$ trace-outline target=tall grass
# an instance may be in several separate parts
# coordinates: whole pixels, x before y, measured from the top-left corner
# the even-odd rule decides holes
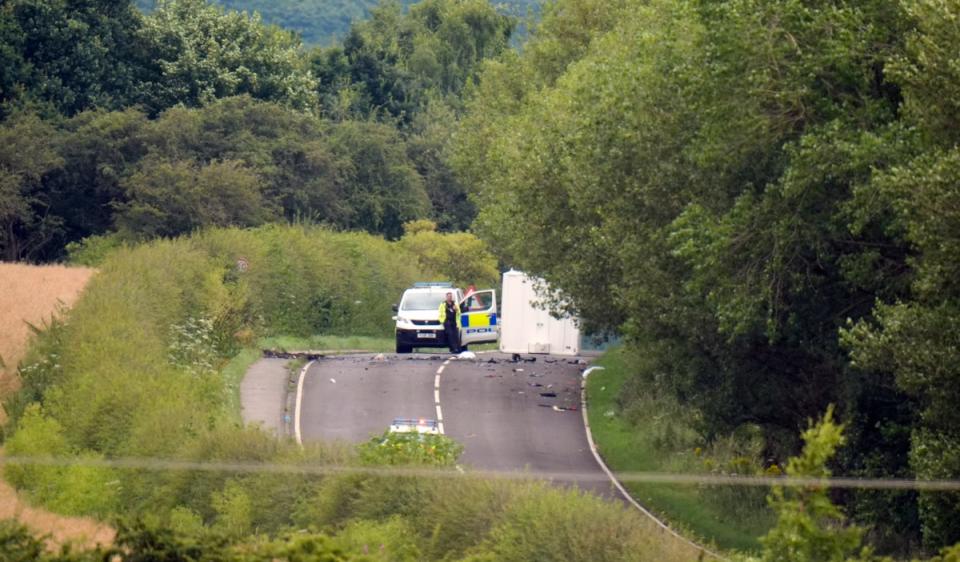
[[[260,336],[331,334],[382,336],[390,332],[390,303],[420,274],[396,244],[365,234],[335,233],[321,228],[270,226],[254,230],[225,229],[205,231],[186,238],[157,241],[137,247],[116,247],[99,265],[100,272],[70,313],[69,322],[45,333],[22,369],[26,382],[25,391],[6,403],[13,417],[7,427],[13,434],[6,443],[9,454],[62,454],[92,458],[120,456],[209,459],[216,447],[196,447],[213,435],[222,440],[236,434],[245,445],[232,453],[238,460],[265,459],[284,454],[282,448],[261,456],[263,437],[236,427],[236,387],[250,353],[239,353]],[[67,512],[103,515],[179,505],[181,501],[211,502],[210,491],[199,496],[153,474],[120,472],[106,469],[79,472],[60,468],[13,476],[17,484],[35,498]]]
[[[678,404],[666,394],[658,391],[656,382],[645,376],[643,358],[619,346],[606,353],[597,363],[606,369],[593,372],[587,380],[590,426],[601,455],[613,471],[742,474],[757,474],[762,472],[760,441],[747,426],[735,434],[706,441],[697,430],[697,413]],[[775,519],[764,498],[769,490],[762,488],[625,483],[633,497],[673,525],[725,549],[752,551],[759,549],[758,538],[768,531]]]
[[[323,477],[297,467],[358,462],[356,450],[316,444],[302,448],[251,427],[243,427],[231,412],[236,383],[253,354],[240,352],[259,339],[289,334],[306,339],[316,334],[365,335],[374,341],[390,332],[390,305],[418,274],[412,258],[395,244],[368,235],[336,233],[316,228],[271,226],[253,230],[212,230],[182,238],[111,250],[67,321],[42,335],[24,366],[26,389],[12,403],[7,454],[86,459],[129,457],[280,464],[290,470],[282,473],[107,468],[80,464],[7,467],[6,475],[32,498],[64,512],[104,517],[131,516],[184,533],[212,533],[226,542],[241,543],[251,534],[280,536],[293,530],[314,528],[332,534],[340,547],[357,555],[374,543],[396,551],[398,556],[374,559],[475,560],[690,560],[697,555],[620,506],[573,491],[556,490],[540,484],[343,474]]]

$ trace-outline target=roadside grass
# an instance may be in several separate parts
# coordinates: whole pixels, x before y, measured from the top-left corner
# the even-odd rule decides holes
[[[382,338],[366,336],[344,336],[316,335],[304,337],[282,335],[261,338],[257,341],[259,349],[270,349],[286,351],[311,351],[344,352],[356,351],[369,352],[392,352],[394,348],[394,342],[392,338]]]
[[[623,347],[617,347],[605,353],[595,364],[606,368],[592,372],[587,382],[588,410],[593,437],[604,460],[613,472],[651,472],[710,473],[709,467],[724,465],[712,457],[741,459],[734,453],[722,450],[730,444],[721,440],[711,446],[701,444],[684,415],[690,415],[674,404],[656,399],[654,389],[631,389],[633,395],[644,395],[648,397],[641,406],[624,404],[622,398],[626,384],[643,384],[631,375],[630,365]],[[685,533],[714,544],[723,550],[756,551],[761,547],[757,539],[767,532],[774,523],[774,516],[763,500],[768,489],[736,489],[731,487],[657,484],[625,482],[625,486],[637,501]]]
[[[227,362],[222,371],[224,386],[224,401],[223,408],[226,415],[237,423],[242,423],[240,388],[244,377],[249,369],[263,355],[259,349],[245,348]]]

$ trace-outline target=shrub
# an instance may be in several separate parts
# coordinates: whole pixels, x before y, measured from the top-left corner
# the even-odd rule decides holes
[[[463,446],[452,439],[443,435],[420,434],[415,432],[405,433],[396,433],[387,431],[379,437],[374,437],[358,446],[359,458],[364,464],[379,465],[418,465],[451,466],[455,464],[463,450]]]

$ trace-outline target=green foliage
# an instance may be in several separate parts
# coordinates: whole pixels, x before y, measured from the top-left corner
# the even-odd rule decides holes
[[[762,540],[764,548],[763,561],[802,562],[825,561],[841,562],[856,554],[860,547],[863,530],[854,526],[845,526],[845,517],[839,508],[833,504],[829,497],[825,486],[812,485],[805,488],[783,488],[776,485],[771,492],[770,503],[778,515],[778,523]],[[833,422],[833,407],[829,407],[819,422],[804,432],[803,437],[805,444],[802,454],[789,460],[786,471],[787,476],[818,478],[830,477],[830,472],[826,466],[828,460],[834,456],[836,449],[844,444],[843,427]]]
[[[52,198],[42,188],[42,178],[64,163],[53,144],[53,131],[50,125],[31,115],[18,115],[0,124],[0,254],[7,262],[33,258],[46,242],[58,234],[62,224],[57,216],[50,217],[47,212],[53,203]]]
[[[116,109],[137,103],[147,71],[143,55],[150,49],[141,36],[144,19],[131,3],[112,0],[97,0],[78,4],[62,1],[34,0],[16,0],[0,5],[0,55],[5,63],[0,86],[0,102],[22,104],[37,103],[55,112],[70,115],[92,107]]]
[[[18,367],[21,386],[17,393],[7,397],[3,404],[9,427],[13,427],[33,403],[41,401],[46,391],[53,386],[62,382],[63,374],[62,358],[65,351],[64,338],[66,334],[65,324],[61,318],[53,318],[50,323],[40,327],[34,327],[35,332],[31,339],[27,355]]]
[[[455,137],[454,162],[463,184],[470,186],[480,211],[473,228],[507,264],[546,279],[556,291],[554,305],[578,313],[587,329],[623,332],[629,344],[649,354],[642,377],[659,382],[670,399],[695,412],[695,429],[708,446],[745,427],[760,427],[766,464],[778,464],[797,451],[796,433],[805,421],[835,402],[848,428],[852,446],[837,457],[838,470],[860,476],[953,477],[957,428],[954,359],[956,252],[957,121],[955,52],[957,3],[952,1],[813,3],[788,0],[605,2],[562,0],[547,9],[524,51],[485,63]],[[870,536],[879,547],[908,557],[921,536],[931,550],[958,540],[956,498],[951,494],[853,492],[843,498],[853,517],[873,527]]]
[[[171,163],[148,160],[141,164],[140,169],[129,178],[126,191],[129,202],[120,206],[115,220],[120,233],[129,237],[150,238],[188,233],[205,226],[252,226],[264,223],[271,215],[262,198],[260,178],[238,161],[213,162],[205,165],[194,165],[182,161]]]
[[[358,446],[359,459],[362,463],[373,465],[407,465],[454,466],[463,450],[463,446],[445,435],[421,434],[417,432],[397,433],[386,431],[383,435],[374,437]]]
[[[405,234],[399,241],[400,246],[416,257],[423,272],[428,276],[439,277],[446,275],[446,279],[451,281],[457,286],[465,287],[471,284],[481,288],[495,287],[499,285],[499,272],[496,259],[486,248],[484,242],[472,234],[464,232],[445,235],[437,232],[435,223],[428,221],[413,221],[404,225]]]
[[[473,0],[425,0],[412,7],[408,14],[404,14],[401,4],[394,2],[385,3],[373,10],[369,20],[353,25],[342,45],[311,53],[311,65],[319,79],[319,92],[324,112],[336,119],[351,115],[384,117],[408,124],[436,97],[453,103],[470,80],[474,78],[480,61],[497,56],[506,50],[514,24],[511,18],[499,14],[488,2]]]
[[[363,520],[355,521],[349,524],[336,535],[335,542],[346,552],[363,555],[374,561],[395,562],[415,562],[423,559],[416,542],[416,531],[412,524],[406,520],[398,517],[394,517],[382,522]]]
[[[145,18],[143,34],[153,49],[151,62],[158,70],[156,79],[144,93],[146,105],[154,112],[179,104],[193,107],[204,105],[218,98],[246,94],[258,99],[274,101],[301,109],[309,109],[314,103],[315,80],[302,64],[299,54],[300,42],[294,33],[263,24],[259,16],[227,11],[201,0],[162,0],[155,11]]]
[[[655,344],[647,347],[616,347],[606,352],[596,363],[605,369],[592,372],[586,381],[589,419],[592,435],[606,464],[615,472],[642,472],[714,475],[744,474],[755,475],[777,475],[777,465],[765,466],[762,434],[756,426],[746,426],[731,434],[719,436],[711,441],[704,439],[697,427],[703,423],[696,408],[679,404],[673,393],[671,379],[655,369],[656,363],[650,360],[658,350]],[[716,544],[719,549],[753,552],[760,550],[758,538],[768,531],[775,520],[766,500],[767,489],[703,484],[698,486],[624,482],[633,497],[666,521],[708,544]]]

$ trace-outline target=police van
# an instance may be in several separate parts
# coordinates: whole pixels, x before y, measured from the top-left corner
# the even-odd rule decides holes
[[[499,328],[496,293],[493,289],[473,291],[465,295],[461,289],[455,287],[450,282],[424,282],[415,284],[404,292],[399,304],[393,306],[396,314],[393,318],[396,324],[396,353],[410,353],[414,348],[437,347],[449,347],[444,330],[439,318],[439,308],[447,293],[453,293],[453,299],[459,303],[461,312],[460,327],[460,335],[461,347],[465,348],[471,344],[497,342],[499,337]]]

